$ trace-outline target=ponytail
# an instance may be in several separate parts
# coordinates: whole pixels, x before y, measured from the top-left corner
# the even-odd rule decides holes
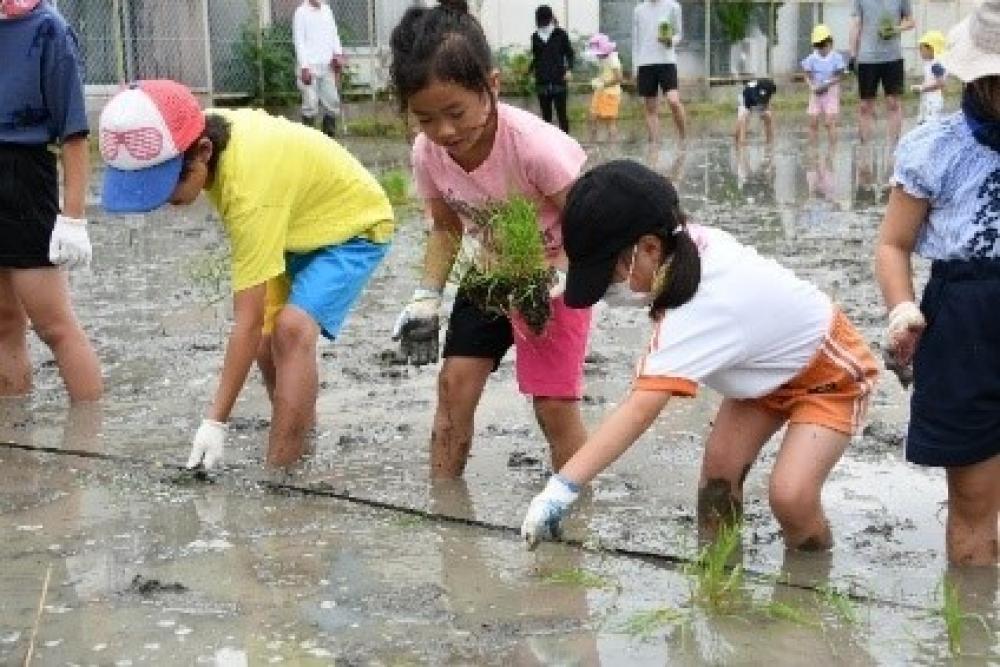
[[[666,239],[661,238],[664,242],[665,252],[667,256],[661,270],[666,272],[661,284],[656,292],[650,311],[651,319],[659,319],[666,310],[682,306],[693,298],[699,286],[701,277],[701,261],[699,251],[685,224],[684,216],[678,212],[680,218]]]

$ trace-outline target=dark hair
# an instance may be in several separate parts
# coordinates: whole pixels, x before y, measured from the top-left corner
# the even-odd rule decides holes
[[[535,16],[536,26],[540,28],[546,26],[554,21],[554,15],[553,11],[549,5],[541,5],[536,8]]]
[[[197,157],[198,149],[198,144],[203,138],[207,138],[212,144],[213,150],[207,164],[209,174],[214,176],[221,155],[227,147],[231,136],[231,125],[229,121],[221,116],[214,114],[206,114],[205,127],[201,135],[184,153],[181,174],[182,179],[189,173],[190,166]]]
[[[700,284],[701,272],[701,261],[699,251],[687,228],[687,215],[681,210],[679,200],[674,199],[670,218],[667,223],[663,232],[656,234],[664,244],[664,264],[660,270],[667,272],[662,284],[655,296],[649,312],[652,319],[659,319],[664,311],[682,306],[693,298]]]
[[[831,36],[813,44],[814,47],[819,48],[833,44],[833,40]]]
[[[442,0],[438,6],[431,8],[415,6],[409,8],[393,31],[391,37],[392,60],[390,75],[400,101],[401,107],[405,111],[409,98],[435,80],[454,83],[474,92],[490,92],[490,76],[493,69],[491,50],[479,22],[469,12],[466,0]]]
[[[1000,122],[1000,75],[992,75],[976,79],[966,84],[967,94],[971,97],[979,116],[986,122]]]

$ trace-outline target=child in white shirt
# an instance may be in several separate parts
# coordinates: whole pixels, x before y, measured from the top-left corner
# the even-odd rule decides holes
[[[940,119],[943,111],[943,89],[945,85],[946,72],[938,59],[945,49],[946,39],[940,31],[933,30],[925,33],[919,41],[920,54],[923,61],[924,76],[922,83],[911,86],[911,91],[920,95],[918,124]]]

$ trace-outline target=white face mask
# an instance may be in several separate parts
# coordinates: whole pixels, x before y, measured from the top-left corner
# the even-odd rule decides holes
[[[543,41],[547,41],[550,37],[554,31],[555,27],[554,23],[551,23],[543,27],[536,29],[539,35]]]
[[[636,291],[631,288],[631,279],[638,247],[634,246],[628,274],[624,281],[611,283],[604,294],[603,301],[613,307],[649,307],[653,301],[653,296],[651,292]]]

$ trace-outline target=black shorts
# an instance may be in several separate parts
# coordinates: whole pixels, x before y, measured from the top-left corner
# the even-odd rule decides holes
[[[0,268],[32,268],[53,266],[48,258],[50,238],[59,209],[59,199],[56,158],[45,146],[34,145],[28,146],[0,143]]]
[[[863,100],[874,99],[877,95],[880,82],[886,96],[900,96],[904,93],[905,83],[905,74],[904,61],[900,59],[895,61],[880,63],[857,63],[857,69],[859,98]]]
[[[935,261],[920,305],[928,324],[918,344],[914,361],[914,389],[911,401],[911,414],[906,445],[906,459],[916,464],[942,467],[968,465],[984,461],[1000,453],[1000,313],[997,308],[1000,298],[1000,260]]]
[[[638,67],[636,87],[637,92],[641,97],[648,98],[656,97],[659,91],[665,93],[678,88],[678,79],[677,68],[675,64],[651,64]]]
[[[464,357],[492,359],[494,364],[493,368],[495,372],[507,352],[514,343],[513,330],[510,320],[504,316],[484,311],[467,298],[461,289],[456,296],[450,318],[443,351],[443,357]]]

